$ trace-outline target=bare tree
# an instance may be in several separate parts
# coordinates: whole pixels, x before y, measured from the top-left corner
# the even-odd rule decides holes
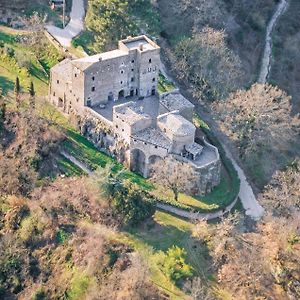
[[[242,155],[246,154],[253,151],[257,151],[259,147],[268,145],[280,149],[286,149],[286,143],[296,136],[297,132],[299,132],[300,124],[298,116],[291,116],[291,112],[290,97],[283,91],[278,88],[271,85],[255,84],[248,90],[240,90],[231,94],[227,100],[223,102],[215,103],[214,108],[217,112],[220,119],[220,124],[222,128],[237,144]]]
[[[172,190],[174,197],[175,201],[178,201],[178,197],[180,192],[184,192],[189,190],[190,182],[193,176],[192,168],[188,166],[188,165],[173,158],[166,158],[155,163],[153,167],[153,175],[152,177],[153,181]]]
[[[31,34],[24,39],[22,39],[22,41],[29,44],[30,45],[35,45],[39,44],[44,27],[47,17],[47,15],[42,15],[37,12],[35,12],[29,17],[20,17],[22,22],[25,24],[26,29],[30,31]]]
[[[200,99],[213,100],[227,97],[229,93],[239,87],[242,75],[241,72],[241,64],[238,56],[233,53],[228,47],[226,43],[226,35],[224,30],[217,30],[209,27],[205,27],[199,32],[194,34],[192,38],[187,38],[178,43],[175,49],[175,65],[179,78],[185,80],[193,85],[193,92],[194,96]]]

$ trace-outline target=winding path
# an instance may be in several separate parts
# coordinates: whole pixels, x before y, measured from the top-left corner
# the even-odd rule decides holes
[[[263,84],[266,83],[268,76],[270,73],[271,68],[272,48],[272,37],[271,37],[273,30],[275,27],[281,15],[286,11],[288,4],[288,0],[281,0],[268,24],[266,32],[265,45],[265,47],[262,60],[260,73],[258,78],[258,82]]]
[[[79,34],[84,28],[84,19],[85,13],[84,4],[84,0],[73,0],[72,3],[72,7],[70,15],[70,21],[67,26],[63,29],[57,27],[52,25],[48,25],[47,24],[46,29],[63,47],[67,48],[71,46],[71,42],[73,38]]]

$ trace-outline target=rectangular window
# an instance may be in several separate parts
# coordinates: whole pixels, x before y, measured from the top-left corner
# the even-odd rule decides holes
[[[75,72],[75,77],[77,77],[77,74]]]
[[[57,84],[59,84],[59,80],[57,80]]]
[[[93,82],[95,79],[94,75],[92,78]]]
[[[95,87],[92,87],[91,90],[92,91],[94,92],[95,91]]]
[[[134,77],[132,77],[131,80],[131,82],[134,82]]]

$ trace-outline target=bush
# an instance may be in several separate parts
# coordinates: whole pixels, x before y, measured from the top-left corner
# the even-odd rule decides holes
[[[168,249],[166,254],[164,256],[160,264],[164,273],[172,280],[175,282],[177,282],[181,279],[187,278],[192,276],[193,274],[193,268],[188,264],[187,264],[185,260],[187,255],[186,251],[182,248],[173,245],[172,247]]]
[[[15,53],[14,49],[10,47],[6,44],[4,44],[4,54],[11,58],[13,57]]]

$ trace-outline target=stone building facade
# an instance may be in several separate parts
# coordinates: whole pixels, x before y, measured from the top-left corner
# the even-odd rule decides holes
[[[195,135],[196,129],[192,122],[194,106],[177,91],[158,95],[157,87],[160,64],[160,48],[155,43],[145,36],[131,37],[119,42],[119,49],[85,58],[71,60],[67,59],[52,68],[49,92],[49,100],[65,113],[75,117],[82,134],[92,141],[97,147],[115,157],[129,168],[145,177],[149,177],[155,170],[156,163],[169,157],[187,165],[193,169],[194,175],[186,191],[203,194],[209,191],[220,182],[220,158],[217,148],[209,144],[205,140],[195,143]]]

